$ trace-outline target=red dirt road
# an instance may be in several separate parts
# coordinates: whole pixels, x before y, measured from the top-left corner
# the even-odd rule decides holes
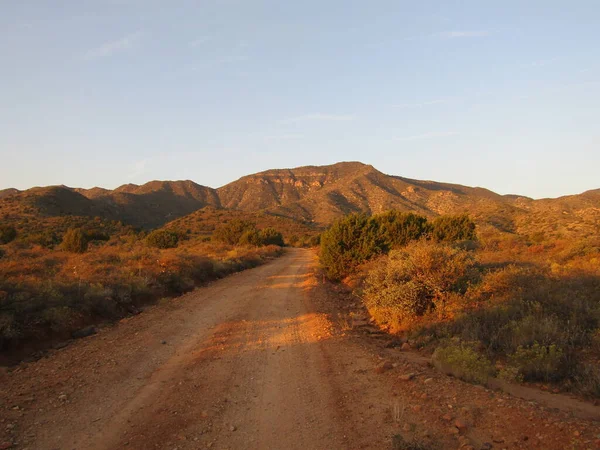
[[[382,344],[357,332],[343,330],[332,316],[333,301],[314,275],[316,264],[313,252],[294,248],[282,257],[263,266],[234,275],[164,303],[51,354],[47,358],[0,373],[0,446],[11,444],[13,448],[42,449],[321,449],[390,448],[392,435],[399,434],[437,448],[479,448],[489,442],[493,448],[565,448],[576,440],[580,448],[594,448],[599,424],[574,419],[566,413],[548,411],[538,405],[450,379],[404,357],[400,351],[384,349]],[[373,370],[383,356],[395,365],[383,374]],[[417,373],[413,381],[400,381],[400,374]],[[453,429],[457,417],[466,427],[460,431]]]

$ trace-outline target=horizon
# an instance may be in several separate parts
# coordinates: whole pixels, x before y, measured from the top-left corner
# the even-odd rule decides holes
[[[247,174],[218,186],[214,187],[197,181],[192,179],[152,179],[138,183],[125,183],[119,184],[114,187],[96,186],[86,187],[63,184],[45,185],[41,185],[31,186],[24,189],[20,189],[11,187],[5,188],[0,187],[0,191],[11,189],[16,189],[22,192],[31,189],[50,187],[64,187],[70,189],[83,189],[87,190],[96,189],[104,189],[108,191],[113,191],[121,187],[130,185],[137,186],[142,186],[154,182],[191,182],[201,186],[216,190],[235,182],[245,177],[254,175],[273,170],[293,170],[306,167],[313,167],[318,168],[347,163],[356,163],[371,167],[387,176],[398,177],[411,181],[428,182],[457,185],[472,188],[484,189],[503,196],[515,196],[529,198],[534,200],[553,199],[567,196],[584,194],[586,192],[600,189],[600,188],[594,188],[573,194],[562,194],[555,197],[541,197],[537,198],[517,193],[503,193],[494,191],[484,186],[473,186],[439,180],[418,179],[401,175],[393,174],[381,171],[374,165],[360,161],[339,161],[334,163],[320,166],[310,165],[294,167],[273,168],[262,170],[258,172]]]
[[[0,136],[0,188],[27,189],[34,186],[65,185],[88,189],[97,186],[113,189],[124,184],[144,184],[150,180],[192,180],[200,185],[220,187],[249,174],[275,168],[329,165],[338,161],[366,161],[386,174],[484,188],[503,195],[520,195],[537,199],[573,195],[600,188],[595,170],[599,165],[600,61],[591,57],[600,43],[600,5],[590,0],[581,0],[567,5],[560,1],[508,1],[496,6],[471,0],[458,6],[442,2],[419,4],[382,0],[366,4],[356,1],[309,2],[282,5],[264,0],[191,3],[183,0],[167,5],[155,0],[118,0],[82,2],[66,0],[58,7],[35,1],[3,5],[0,16],[0,54],[5,68],[0,74],[0,120],[5,126]]]

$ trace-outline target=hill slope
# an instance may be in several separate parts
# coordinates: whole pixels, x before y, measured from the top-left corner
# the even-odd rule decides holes
[[[64,186],[56,186],[41,188],[33,188],[22,192],[13,190],[0,199],[0,215],[6,219],[16,218],[27,214],[42,217],[50,217],[71,215],[78,216],[99,217],[112,220],[119,220],[138,227],[151,228],[158,227],[171,220],[184,216],[208,205],[220,207],[220,202],[215,190],[189,181],[153,181],[140,186],[134,185],[126,185],[112,191],[100,188],[84,189],[75,189]]]
[[[21,192],[14,190],[0,191],[0,217],[25,211],[43,216],[71,215],[84,216],[97,216],[146,228],[154,228],[208,206],[246,212],[260,212],[322,227],[332,222],[336,218],[352,212],[377,213],[392,209],[411,211],[433,217],[442,214],[468,213],[480,223],[489,224],[503,231],[529,234],[541,231],[551,234],[591,235],[600,231],[600,190],[589,191],[582,194],[551,199],[536,200],[515,195],[500,195],[486,189],[431,181],[423,181],[384,174],[373,167],[359,162],[343,162],[326,166],[308,166],[289,169],[274,169],[246,176],[217,189],[199,185],[191,181],[153,181],[140,186],[129,183],[111,191],[102,188],[74,189],[63,186],[36,188]]]

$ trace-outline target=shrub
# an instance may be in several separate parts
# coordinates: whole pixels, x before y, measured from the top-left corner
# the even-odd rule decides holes
[[[87,237],[81,228],[74,228],[68,230],[63,237],[62,246],[64,250],[75,253],[83,253],[87,250],[88,246],[88,241]]]
[[[438,241],[451,241],[476,240],[475,223],[465,214],[462,215],[454,215],[440,216],[433,221],[431,228],[431,234],[433,238]]]
[[[376,320],[398,328],[403,322],[408,322],[436,308],[442,309],[439,313],[443,313],[446,301],[456,294],[465,292],[470,282],[478,275],[474,269],[475,261],[469,253],[446,245],[422,241],[408,245],[405,249],[392,251],[389,256],[370,272],[366,280],[364,292],[365,304]]]
[[[490,361],[484,356],[475,351],[471,346],[463,343],[453,343],[437,347],[432,357],[432,362],[434,366],[445,373],[452,375],[465,381],[485,384],[490,376],[494,375],[494,370]]]
[[[282,234],[272,227],[268,227],[260,231],[260,236],[262,243],[261,245],[271,245],[284,246],[284,242]]]
[[[374,220],[378,223],[380,238],[387,250],[397,247],[406,245],[411,241],[419,239],[428,233],[430,228],[426,217],[421,216],[411,213],[403,213],[393,210],[382,214],[374,216]]]
[[[263,242],[261,234],[257,229],[249,229],[243,233],[239,239],[237,244],[242,245],[253,246],[257,247],[263,245]]]
[[[222,225],[215,230],[213,234],[213,239],[219,242],[231,245],[238,245],[243,234],[249,231],[253,231],[256,229],[256,225],[250,221],[238,219],[234,219],[226,224]]]
[[[17,232],[14,226],[10,225],[8,225],[0,224],[0,245],[2,244],[6,244],[12,241],[16,238],[17,234]]]
[[[378,226],[376,222],[364,214],[353,214],[338,220],[327,230],[321,234],[320,262],[328,277],[333,280],[339,280],[349,274],[360,264],[366,261],[375,255],[381,253],[383,245],[378,235]]]
[[[168,230],[155,230],[148,235],[146,239],[147,245],[151,247],[160,248],[158,249],[176,248],[178,244],[179,238],[178,234],[172,231]]]
[[[516,367],[525,380],[532,381],[539,380],[546,381],[550,381],[562,378],[561,367],[563,363],[563,350],[559,347],[553,344],[546,346],[541,345],[536,342],[530,347],[525,347],[519,346],[516,352],[508,357],[512,366]]]

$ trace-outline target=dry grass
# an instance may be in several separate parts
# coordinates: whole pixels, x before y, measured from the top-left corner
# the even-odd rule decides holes
[[[3,246],[3,255],[0,259],[0,350],[8,351],[69,336],[71,332],[87,324],[103,320],[114,320],[136,311],[145,303],[186,292],[198,285],[259,264],[281,253],[281,247],[235,247],[192,239],[176,248],[162,250],[148,247],[143,235],[115,235],[107,242],[92,242],[87,252],[80,254],[65,252],[58,246],[52,249],[36,245],[23,246],[22,241]]]
[[[490,233],[482,238],[476,248],[471,251],[444,249],[433,243],[414,244],[371,265],[369,274],[359,289],[372,316],[381,326],[393,332],[405,332],[414,345],[432,351],[449,340],[454,340],[460,348],[467,344],[500,367],[503,374],[511,374],[514,380],[554,382],[566,389],[577,391],[585,395],[597,397],[600,393],[600,377],[597,370],[590,370],[600,362],[600,349],[598,338],[600,332],[600,242],[597,238],[552,240],[539,235],[532,237]],[[454,358],[459,366],[477,360],[474,353],[465,358]]]

